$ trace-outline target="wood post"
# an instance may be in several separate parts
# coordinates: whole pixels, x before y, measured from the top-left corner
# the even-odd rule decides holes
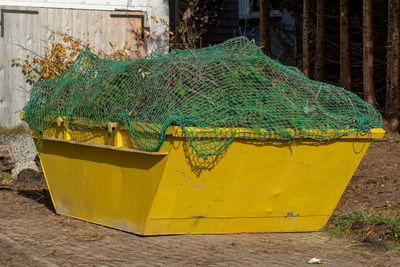
[[[374,89],[373,68],[373,36],[372,13],[372,0],[363,0],[363,77],[364,97],[365,101],[372,105],[376,107],[376,101]]]
[[[259,24],[260,32],[260,41],[263,53],[269,57],[273,56],[272,55],[271,47],[270,26],[270,15],[269,13],[271,8],[270,1],[268,0],[259,0],[260,14],[260,26]]]
[[[315,80],[321,81],[325,81],[325,0],[317,0],[317,15],[316,36],[315,59],[315,65],[314,74]]]
[[[350,48],[350,34],[349,11],[349,0],[340,0],[340,86],[348,90],[351,90],[351,69]]]
[[[311,65],[310,44],[310,1],[308,0],[304,0],[303,3],[303,73],[308,77],[310,77],[311,73]]]
[[[9,145],[0,145],[0,171],[9,171],[15,168],[15,161],[12,154],[11,149]]]
[[[400,55],[400,20],[399,16],[400,8],[400,0],[389,0],[388,16],[389,20],[388,27],[388,37],[387,78],[386,105],[385,110],[385,117],[387,120],[390,131],[399,131],[400,107],[400,63],[399,59]]]

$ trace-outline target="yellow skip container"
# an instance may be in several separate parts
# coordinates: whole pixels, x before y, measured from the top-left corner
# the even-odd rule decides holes
[[[290,141],[267,140],[254,142],[236,138],[224,153],[216,157],[211,156],[206,160],[197,157],[186,141],[179,127],[167,128],[167,136],[159,152],[143,152],[133,148],[129,134],[122,128],[113,129],[113,134],[99,129],[81,131],[64,129],[63,122],[59,122],[44,132],[38,152],[55,209],[57,213],[142,235],[202,233],[279,232],[310,231],[319,230],[325,225],[372,140],[383,138],[384,129],[373,129],[366,134],[354,133],[332,141],[324,142],[301,139]]]

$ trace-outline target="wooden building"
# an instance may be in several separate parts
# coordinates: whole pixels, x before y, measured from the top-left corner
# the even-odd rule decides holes
[[[133,46],[137,39],[136,32],[155,32],[153,38],[140,47],[142,54],[149,53],[155,51],[159,53],[166,52],[166,43],[167,39],[164,35],[165,27],[151,19],[152,16],[164,19],[168,22],[169,16],[169,6],[167,0],[66,0],[0,0],[0,125],[11,127],[20,123],[19,113],[29,98],[29,94],[31,87],[21,72],[21,68],[12,67],[12,58],[24,58],[28,54],[35,54],[42,55],[49,41],[57,37],[54,31],[67,32],[76,38],[87,40],[99,50],[107,51],[111,49],[110,43],[123,45],[126,39]]]

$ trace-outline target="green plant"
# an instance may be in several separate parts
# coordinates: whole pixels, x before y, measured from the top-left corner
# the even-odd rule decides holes
[[[12,66],[21,68],[22,73],[25,75],[27,82],[32,83],[41,80],[47,80],[56,78],[67,70],[71,65],[82,50],[89,50],[106,59],[121,61],[126,61],[135,59],[141,56],[139,46],[144,44],[138,40],[138,46],[134,47],[132,46],[125,40],[124,44],[120,49],[118,45],[109,42],[112,52],[107,53],[102,50],[96,51],[95,47],[87,40],[83,40],[73,37],[69,32],[68,28],[66,32],[52,31],[52,32],[57,38],[53,41],[49,41],[47,46],[44,49],[44,55],[35,54],[34,56],[28,54],[23,58],[14,58],[12,61]]]
[[[11,172],[6,171],[2,171],[0,175],[0,177],[2,177],[4,179],[11,179],[12,177],[12,176]]]
[[[359,238],[364,239],[378,231],[379,233],[384,245],[389,248],[400,248],[400,218],[394,217],[388,217],[374,214],[368,211],[353,211],[345,214],[333,215],[324,230],[329,233],[340,236],[358,237]],[[389,241],[391,242],[384,242]]]
[[[395,250],[399,250],[400,252],[400,244],[388,244],[387,248],[390,249]]]
[[[370,168],[374,166],[374,163],[373,162],[369,162],[368,164],[368,168]]]
[[[20,124],[18,125],[13,127],[9,127],[1,126],[0,124],[0,135],[5,134],[16,134],[29,132],[29,127],[25,124]]]

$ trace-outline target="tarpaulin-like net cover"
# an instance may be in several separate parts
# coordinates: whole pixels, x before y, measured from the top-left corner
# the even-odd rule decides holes
[[[67,128],[74,129],[107,128],[108,122],[114,122],[125,127],[138,149],[149,151],[157,151],[165,139],[167,126],[181,126],[188,144],[196,151],[198,156],[206,158],[210,155],[218,155],[226,149],[235,137],[253,140],[307,138],[318,140],[330,140],[357,131],[365,132],[382,124],[381,115],[370,105],[351,92],[332,85],[311,80],[295,69],[283,65],[269,58],[252,42],[243,37],[229,40],[221,44],[196,50],[175,50],[166,55],[158,55],[127,62],[119,62],[102,59],[88,51],[83,51],[65,73],[55,79],[35,83],[28,103],[24,108],[24,119],[34,131],[40,134],[52,125],[58,116],[63,117]]]

